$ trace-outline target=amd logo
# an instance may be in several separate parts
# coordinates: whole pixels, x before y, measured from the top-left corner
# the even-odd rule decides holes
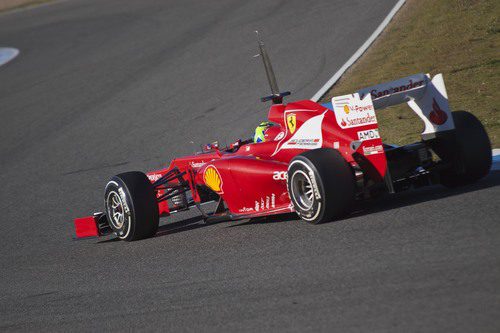
[[[378,129],[372,129],[368,130],[360,131],[358,133],[358,139],[361,141],[365,141],[369,140],[378,139],[380,138]]]

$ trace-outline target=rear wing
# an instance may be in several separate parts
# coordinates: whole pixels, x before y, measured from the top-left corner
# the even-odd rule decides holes
[[[433,78],[428,74],[416,74],[401,79],[361,89],[354,94],[356,99],[363,100],[369,95],[373,104],[374,110],[380,110],[387,107],[399,104],[406,103],[417,115],[423,122],[425,127],[421,134],[423,140],[433,139],[438,132],[446,131],[455,129],[449,106],[447,94],[442,74],[437,74]],[[332,97],[332,105],[327,105],[327,107],[331,107],[336,104],[337,100],[346,96]]]

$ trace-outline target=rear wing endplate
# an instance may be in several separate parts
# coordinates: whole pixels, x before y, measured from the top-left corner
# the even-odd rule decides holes
[[[448,101],[448,97],[445,86],[442,74],[437,74],[433,78],[428,74],[417,74],[389,82],[361,89],[357,91],[360,99],[364,99],[366,95],[370,95],[375,110],[379,110],[394,105],[405,103],[411,108],[424,123],[424,129],[421,135],[424,140],[431,139],[435,137],[438,132],[446,131],[455,129]],[[332,98],[332,103],[334,106],[336,97]]]

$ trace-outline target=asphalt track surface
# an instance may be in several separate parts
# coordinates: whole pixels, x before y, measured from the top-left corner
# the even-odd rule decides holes
[[[72,219],[102,208],[103,185],[111,175],[128,170],[150,170],[164,165],[171,157],[194,152],[200,143],[251,136],[251,129],[266,116],[267,106],[257,100],[268,91],[260,60],[252,57],[256,52],[254,29],[262,30],[282,88],[292,90],[296,99],[310,98],[368,37],[397,1],[135,1],[129,0],[83,1],[76,0],[0,15],[0,44],[21,49],[21,55],[0,69],[1,228],[0,233],[0,331],[130,330],[213,331],[292,331],[385,332],[420,331],[491,332],[500,329],[500,218],[500,173],[496,170],[477,184],[454,190],[431,187],[367,203],[354,216],[315,227],[297,220],[293,215],[265,220],[230,222],[203,227],[196,212],[168,221],[154,239],[130,243],[117,241],[73,240]]]

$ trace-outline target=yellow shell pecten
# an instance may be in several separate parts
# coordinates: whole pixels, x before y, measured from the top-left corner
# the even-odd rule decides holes
[[[211,166],[207,167],[204,173],[204,180],[206,185],[216,192],[221,192],[222,190],[222,181],[218,172],[215,168],[215,167]]]

